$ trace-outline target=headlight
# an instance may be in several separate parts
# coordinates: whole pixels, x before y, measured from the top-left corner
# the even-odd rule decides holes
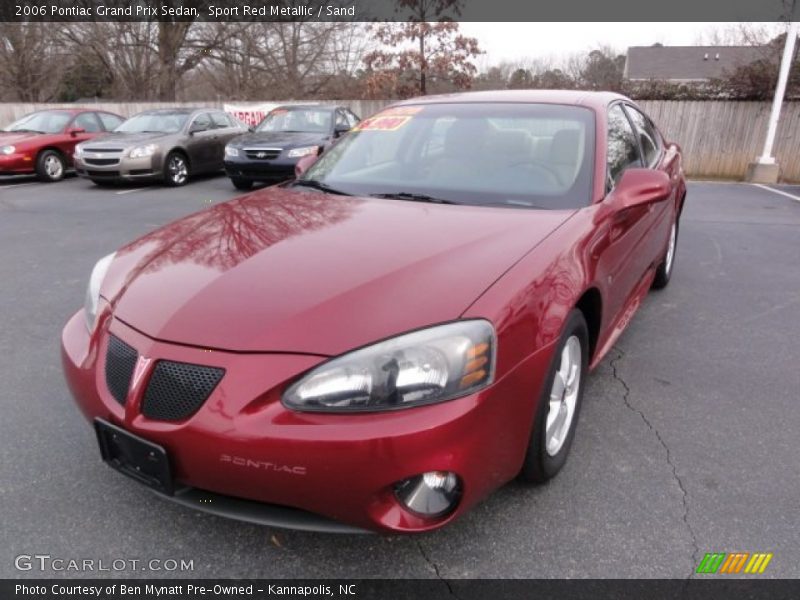
[[[129,153],[129,158],[142,158],[152,156],[156,151],[158,147],[154,144],[148,144],[148,145],[136,147],[132,149]]]
[[[7,155],[13,154],[16,151],[15,146],[11,145],[8,145],[0,147],[0,154]]]
[[[306,156],[311,155],[316,155],[318,152],[318,146],[310,146],[306,147],[296,148],[288,151],[287,157],[292,158],[297,158]]]
[[[493,382],[495,363],[495,334],[493,326],[486,320],[469,320],[442,325],[402,335],[352,352],[329,361],[314,369],[285,391],[282,401],[288,408],[305,411],[342,412],[391,410],[440,402],[473,393]]]
[[[96,319],[99,300],[100,288],[109,267],[115,256],[114,252],[98,260],[92,271],[87,289],[85,303],[85,315],[87,326],[90,332],[94,330]]]
[[[239,152],[236,148],[229,146],[225,145],[225,156],[232,157],[237,157],[239,156]]]
[[[79,144],[80,145],[76,145],[73,154],[74,157],[81,157],[83,154],[83,147]]]

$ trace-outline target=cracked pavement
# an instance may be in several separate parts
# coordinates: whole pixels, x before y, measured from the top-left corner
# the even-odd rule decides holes
[[[631,403],[631,389],[620,374],[621,362],[625,355],[624,350],[617,345],[611,352],[617,355],[609,360],[613,376],[622,386],[624,390],[622,400],[627,408],[639,415],[646,426],[650,429],[665,451],[667,462],[672,471],[673,477],[682,494],[683,512],[683,520],[691,541],[693,550],[692,555],[694,565],[699,564],[699,548],[696,535],[689,520],[689,499],[687,490],[677,471],[676,466],[673,461],[669,446],[667,445],[658,429],[654,427],[645,414]]]
[[[16,572],[12,560],[19,554],[45,553],[66,558],[193,558],[195,571],[174,575],[198,577],[398,577],[439,578],[450,596],[460,589],[446,580],[475,577],[691,577],[704,552],[774,552],[774,557],[763,577],[800,577],[799,507],[800,355],[800,202],[745,184],[691,183],[679,238],[674,277],[668,289],[650,294],[615,347],[589,379],[571,456],[563,472],[547,485],[535,488],[513,481],[445,530],[414,537],[342,536],[275,530],[196,513],[163,501],[101,465],[92,432],[70,400],[60,372],[58,341],[62,324],[82,303],[88,273],[95,260],[123,243],[172,219],[236,195],[226,177],[206,178],[177,189],[150,187],[119,195],[124,188],[99,189],[74,178],[59,184],[0,184],[0,352],[1,409],[0,430],[0,577],[56,576],[60,573]],[[143,576],[147,573],[123,572],[114,575]]]

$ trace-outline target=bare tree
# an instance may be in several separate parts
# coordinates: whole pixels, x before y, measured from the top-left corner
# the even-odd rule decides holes
[[[344,87],[336,84],[353,79],[365,48],[369,42],[363,25],[341,22],[292,21],[288,22],[265,22],[246,25],[211,52],[211,59],[202,69],[203,76],[217,94],[243,99],[310,98],[331,94]]]
[[[587,57],[580,72],[580,82],[582,87],[593,90],[614,91],[620,91],[623,86],[623,75],[627,56],[618,53],[608,46],[592,50]]]
[[[737,23],[713,27],[696,36],[696,45],[721,46],[762,46],[781,33],[785,31],[785,27],[777,23]]]
[[[14,100],[28,102],[40,102],[52,100],[58,89],[59,73],[65,58],[63,51],[54,40],[51,32],[52,26],[47,23],[32,22],[24,23],[0,22],[0,89],[0,97],[6,100]]]
[[[63,27],[60,34],[61,42],[80,48],[80,52],[93,54],[97,62],[111,73],[113,95],[132,99],[174,101],[186,75],[210,59],[213,52],[220,48],[236,24],[172,20],[135,22],[124,21],[72,23]]]

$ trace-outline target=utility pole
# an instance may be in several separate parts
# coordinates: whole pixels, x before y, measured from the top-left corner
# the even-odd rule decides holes
[[[775,92],[769,120],[767,134],[761,156],[757,157],[755,162],[748,164],[747,181],[759,183],[777,183],[779,174],[779,167],[773,155],[774,142],[789,74],[793,62],[795,45],[799,30],[797,21],[789,24],[780,68],[778,81]]]

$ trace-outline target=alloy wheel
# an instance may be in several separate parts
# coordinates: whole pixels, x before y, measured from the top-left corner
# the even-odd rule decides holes
[[[170,159],[167,167],[171,181],[177,185],[183,184],[188,179],[188,168],[185,159],[179,155],[175,154]]]
[[[64,166],[59,157],[53,154],[49,154],[44,161],[44,168],[46,173],[50,179],[55,180],[59,179],[62,177],[64,170]]]
[[[573,335],[567,339],[561,352],[560,363],[554,377],[549,398],[549,404],[545,427],[545,448],[548,455],[555,456],[561,449],[569,433],[574,416],[579,392],[582,366],[582,354],[581,343],[577,336]]]
[[[671,227],[670,235],[667,252],[665,259],[665,271],[668,276],[671,271],[673,264],[675,252],[677,233],[677,227],[674,221]]]

